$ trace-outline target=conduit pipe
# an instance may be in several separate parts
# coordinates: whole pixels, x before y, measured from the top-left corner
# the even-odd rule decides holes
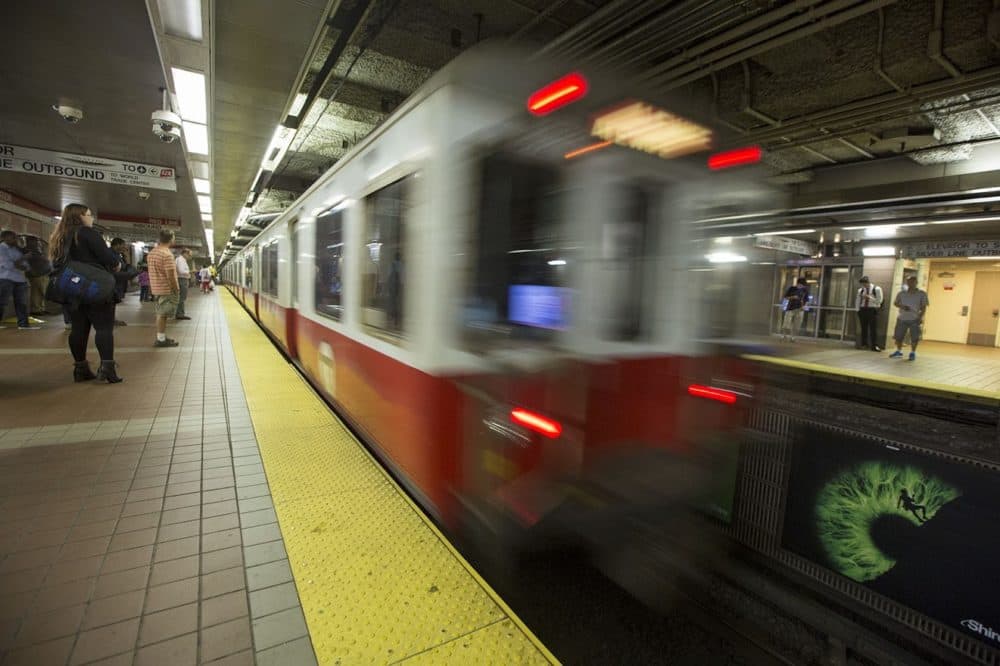
[[[878,33],[876,55],[874,70],[877,75],[899,92],[905,92],[904,87],[891,78],[888,73],[884,70],[884,58],[883,53],[885,22],[884,8],[878,8]]]
[[[884,6],[894,3],[898,0],[872,0],[832,15],[829,14],[830,8],[840,8],[854,3],[843,0],[821,8],[827,16],[809,23],[813,16],[798,17],[773,28],[760,33],[712,54],[708,62],[701,61],[685,65],[665,73],[667,77],[674,77],[662,84],[663,90],[671,90],[701,78],[710,72],[719,70],[759,54],[846,22]],[[804,23],[810,24],[787,32],[789,25],[798,25]],[[656,79],[657,75],[649,71],[644,79]],[[728,53],[734,54],[727,57],[721,57]]]
[[[934,8],[934,18],[933,27],[928,38],[928,51],[929,57],[953,77],[958,78],[962,77],[962,73],[947,57],[943,52],[943,20],[944,0],[936,0]]]

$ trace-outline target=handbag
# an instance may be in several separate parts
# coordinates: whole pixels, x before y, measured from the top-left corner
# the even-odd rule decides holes
[[[70,245],[68,245],[63,258],[51,273],[45,299],[65,305],[80,304],[102,304],[111,302],[114,294],[115,280],[113,274],[104,268],[75,260],[69,258]],[[72,243],[76,242],[75,234]]]

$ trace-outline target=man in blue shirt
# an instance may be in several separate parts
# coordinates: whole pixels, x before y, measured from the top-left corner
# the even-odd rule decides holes
[[[29,284],[24,272],[27,267],[23,254],[17,246],[17,236],[13,230],[5,230],[0,235],[0,322],[3,321],[3,312],[9,299],[13,296],[18,328],[20,330],[37,330],[41,327],[31,326],[28,317],[27,297]],[[7,328],[1,324],[0,328]]]

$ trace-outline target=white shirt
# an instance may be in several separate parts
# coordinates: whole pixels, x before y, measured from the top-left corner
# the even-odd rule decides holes
[[[863,307],[880,308],[883,301],[883,293],[881,288],[875,285],[870,285],[866,287],[862,286],[858,291],[856,297],[856,303],[855,307],[859,309]]]
[[[190,278],[190,268],[184,256],[180,255],[175,260],[178,277],[186,278]]]

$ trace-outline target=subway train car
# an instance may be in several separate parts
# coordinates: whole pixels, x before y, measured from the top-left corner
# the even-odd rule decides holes
[[[470,50],[444,68],[247,245],[223,257],[223,282],[431,515],[450,528],[481,527],[509,539],[552,531],[605,542],[632,512],[652,516],[679,498],[696,501],[724,520],[731,502],[740,427],[753,391],[753,382],[736,356],[698,337],[705,314],[687,273],[704,207],[760,205],[770,196],[750,177],[759,149],[716,151],[725,146],[716,131],[670,103],[638,96],[621,80],[489,46]]]

